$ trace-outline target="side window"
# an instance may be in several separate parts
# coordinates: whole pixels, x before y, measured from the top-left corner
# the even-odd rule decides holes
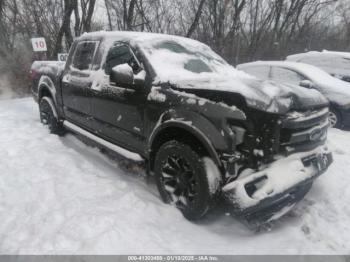
[[[278,82],[282,82],[292,84],[299,85],[301,81],[306,80],[303,76],[296,72],[288,69],[276,67],[274,67],[273,70],[273,80],[277,81]]]
[[[92,64],[97,42],[82,42],[77,45],[72,64],[73,67],[79,70],[87,70],[91,69]]]
[[[260,79],[265,80],[269,80],[270,78],[270,67],[268,66],[254,66],[252,67],[244,68],[243,71]]]
[[[111,72],[112,68],[118,65],[124,64],[128,63],[133,70],[136,74],[140,68],[140,67],[135,57],[130,48],[127,44],[118,42],[113,45],[110,49],[107,55],[105,67],[105,72],[108,76]]]

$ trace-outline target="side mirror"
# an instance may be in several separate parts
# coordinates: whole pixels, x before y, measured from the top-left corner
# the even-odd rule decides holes
[[[305,80],[301,81],[299,85],[302,87],[311,89],[314,88],[314,84],[309,80]]]
[[[132,86],[134,82],[134,74],[132,68],[127,64],[120,64],[122,65],[118,65],[112,68],[110,76],[110,82],[112,82],[116,83],[116,85],[127,88]]]

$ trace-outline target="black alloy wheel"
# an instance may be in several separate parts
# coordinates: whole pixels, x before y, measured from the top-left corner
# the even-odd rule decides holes
[[[157,154],[155,162],[155,173],[158,189],[164,202],[174,204],[183,214],[188,220],[197,220],[203,217],[213,205],[218,194],[221,180],[221,175],[212,160],[193,149],[189,145],[173,140],[162,145]],[[207,163],[211,161],[211,166],[215,166],[215,174],[208,175]],[[216,179],[210,179],[214,177]]]

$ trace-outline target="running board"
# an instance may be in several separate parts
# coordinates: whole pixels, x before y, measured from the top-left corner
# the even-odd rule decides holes
[[[119,154],[128,159],[139,162],[144,160],[143,159],[139,154],[129,151],[128,150],[111,143],[89,132],[70,122],[66,120],[62,124],[68,129],[75,133],[77,133],[86,137],[107,148]]]

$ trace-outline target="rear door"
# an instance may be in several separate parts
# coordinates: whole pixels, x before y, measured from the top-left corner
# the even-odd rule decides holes
[[[64,112],[67,119],[82,126],[90,127],[91,115],[91,98],[90,89],[92,84],[93,62],[95,54],[99,44],[99,41],[82,41],[76,44],[75,50],[71,60],[67,64],[62,80],[62,94],[64,106]]]

